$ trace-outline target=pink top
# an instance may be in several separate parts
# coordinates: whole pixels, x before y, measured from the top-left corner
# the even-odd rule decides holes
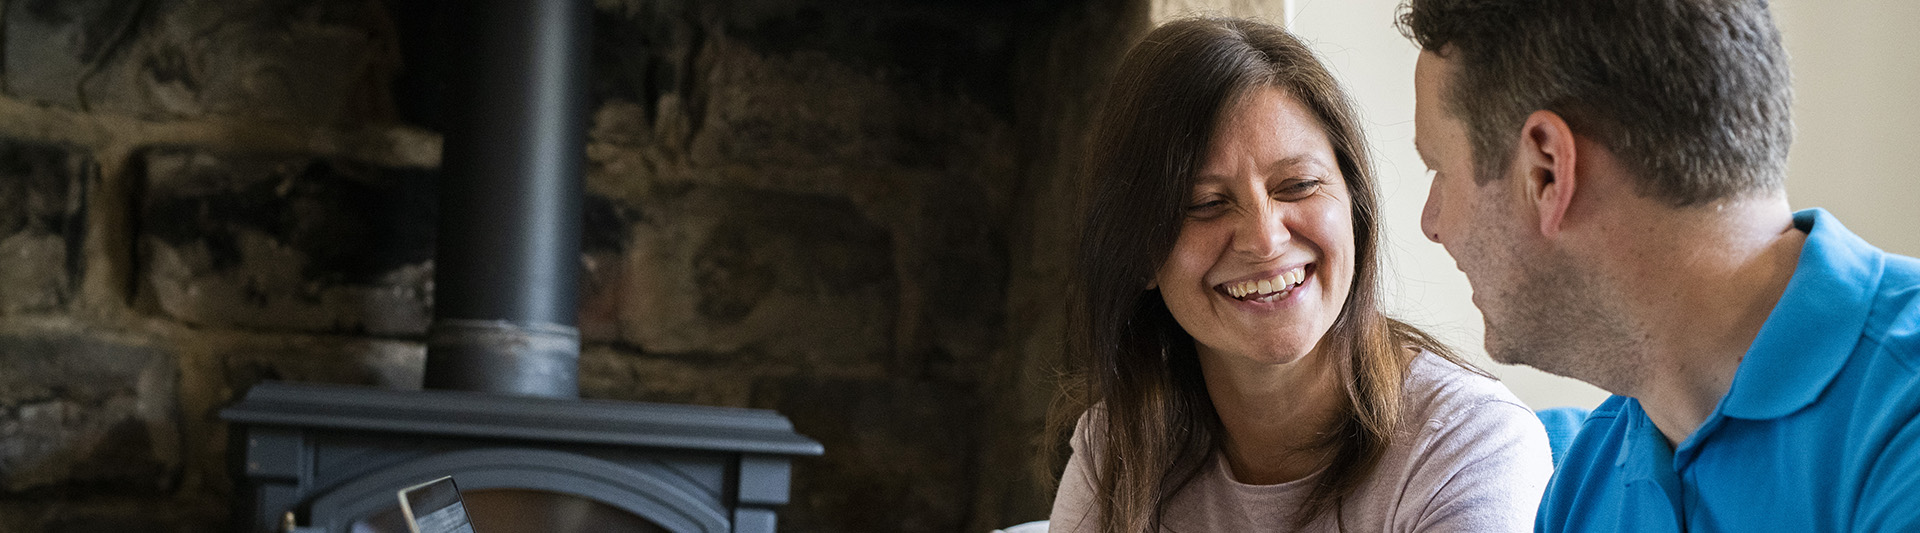
[[[1533,412],[1496,381],[1470,372],[1425,352],[1413,361],[1403,390],[1405,411],[1398,439],[1387,449],[1372,475],[1341,503],[1340,523],[1347,532],[1469,531],[1474,532],[1530,531],[1539,502],[1553,468],[1545,431]],[[1216,453],[1206,468],[1168,504],[1165,529],[1178,532],[1255,531],[1285,531],[1318,474],[1278,485],[1249,485],[1234,480],[1222,455]],[[1050,518],[1052,532],[1094,532],[1089,450],[1083,415],[1072,439],[1073,454],[1065,470]],[[1330,511],[1311,524],[1305,531],[1341,531]]]

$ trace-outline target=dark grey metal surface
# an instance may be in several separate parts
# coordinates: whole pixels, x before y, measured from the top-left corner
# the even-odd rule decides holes
[[[430,329],[428,338],[429,354],[426,363],[424,385],[430,388],[465,391],[474,391],[532,397],[577,398],[579,335],[576,328],[515,324],[504,320],[488,321],[436,317]]]
[[[403,391],[351,386],[270,382],[254,386],[240,403],[221,412],[221,417],[230,422],[252,425],[391,431],[422,435],[520,439],[555,444],[582,443],[805,456],[820,456],[825,449],[817,442],[796,433],[790,421],[772,410],[594,400],[567,400],[516,397],[456,391]]]
[[[708,532],[773,532],[777,508],[788,501],[792,458],[823,454],[822,445],[795,432],[786,417],[765,410],[623,402],[518,397],[458,391],[402,391],[335,385],[264,383],[253,387],[240,403],[221,412],[222,418],[236,425],[240,493],[239,520],[247,530],[272,531],[288,511],[305,530],[345,533],[357,521],[370,520],[393,506],[397,489],[448,474],[465,490],[525,490],[577,496],[638,517],[669,531]]]
[[[544,397],[577,397],[577,309],[591,21],[591,6],[586,0],[473,0],[447,3],[445,125],[435,269],[435,319],[427,362],[425,387]],[[537,342],[511,343],[486,342],[497,337],[533,339]],[[485,333],[481,339],[462,337],[477,330]]]

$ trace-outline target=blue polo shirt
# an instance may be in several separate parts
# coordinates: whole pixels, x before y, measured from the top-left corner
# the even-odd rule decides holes
[[[1670,446],[1633,397],[1612,396],[1592,413],[1550,483],[1536,519],[1536,531],[1727,532],[1920,531],[1920,359],[1920,260],[1885,253],[1850,233],[1829,212],[1813,209],[1795,213],[1794,225],[1809,234],[1789,284],[1740,365],[1729,390],[1703,424],[1676,448]]]

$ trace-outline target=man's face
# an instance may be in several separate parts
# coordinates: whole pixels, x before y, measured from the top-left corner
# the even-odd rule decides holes
[[[1422,52],[1418,59],[1415,75],[1416,105],[1416,149],[1432,176],[1430,193],[1422,213],[1421,224],[1423,233],[1430,239],[1444,246],[1471,278],[1473,274],[1461,259],[1477,257],[1463,252],[1471,231],[1481,227],[1476,209],[1482,194],[1493,192],[1477,185],[1474,178],[1476,170],[1467,125],[1449,110],[1444,100],[1452,73],[1451,62],[1431,52]],[[1488,183],[1487,189],[1498,189],[1497,183]]]
[[[1421,218],[1421,230],[1430,239],[1442,245],[1467,277],[1473,289],[1473,302],[1481,309],[1486,322],[1487,348],[1496,361],[1511,363],[1504,350],[1497,349],[1504,291],[1515,279],[1509,256],[1515,252],[1503,230],[1512,222],[1499,215],[1505,199],[1503,179],[1480,185],[1475,182],[1476,167],[1467,125],[1449,109],[1444,99],[1453,73],[1453,66],[1449,60],[1431,52],[1423,52],[1417,61],[1415,76],[1416,106],[1416,148],[1433,178]]]
[[[1476,165],[1466,124],[1443,101],[1455,67],[1450,60],[1431,52],[1422,52],[1416,67],[1416,147],[1433,176],[1429,197],[1422,214],[1422,229],[1428,238],[1443,245],[1472,285],[1474,303],[1482,312],[1486,327],[1485,344],[1490,357],[1502,363],[1530,365],[1553,373],[1594,381],[1607,371],[1599,367],[1610,357],[1624,357],[1625,328],[1615,302],[1607,300],[1595,273],[1545,239],[1539,231],[1537,213],[1528,197],[1524,167],[1507,160],[1503,175],[1482,185],[1475,182]],[[1520,132],[1517,126],[1513,134],[1518,157]]]

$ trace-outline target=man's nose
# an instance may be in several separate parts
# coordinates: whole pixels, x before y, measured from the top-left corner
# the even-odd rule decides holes
[[[1424,205],[1421,217],[1421,229],[1424,236],[1435,243],[1441,243],[1438,221],[1441,201],[1440,196],[1441,192],[1437,180],[1430,188],[1429,195]]]

